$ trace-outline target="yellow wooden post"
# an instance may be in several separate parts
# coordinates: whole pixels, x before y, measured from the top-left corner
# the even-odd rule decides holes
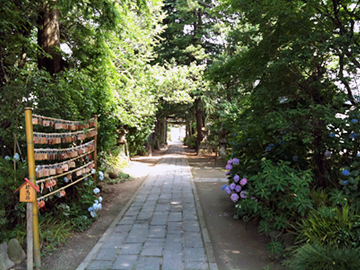
[[[32,113],[32,108],[26,107],[25,110],[26,134],[27,143],[28,165],[29,180],[36,186],[35,163],[34,149],[33,136]],[[31,204],[33,204],[32,210],[33,218],[33,238],[34,256],[34,260],[37,267],[41,266],[40,250],[39,227],[38,220],[38,216],[37,195],[35,191],[35,201]]]
[[[94,146],[95,146],[93,155],[94,159],[95,170],[97,171],[97,133],[94,137]],[[97,116],[96,114],[94,118],[95,124],[95,130],[96,132],[98,131],[97,124],[98,126]],[[96,185],[96,174],[97,173],[93,174],[94,185]]]

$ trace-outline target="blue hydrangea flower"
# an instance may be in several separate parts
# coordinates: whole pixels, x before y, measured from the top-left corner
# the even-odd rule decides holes
[[[96,211],[98,208],[98,204],[96,203],[94,203],[92,207],[94,208],[92,209]]]
[[[267,147],[266,147],[265,151],[271,151],[272,149],[273,148],[269,146]]]
[[[350,172],[349,171],[345,169],[345,170],[342,171],[342,174],[345,176],[349,176],[350,174]]]
[[[358,152],[357,157],[360,157],[360,153],[359,154]]]
[[[286,134],[288,132],[285,130],[283,130],[282,134]]]
[[[94,201],[97,205],[99,202],[98,200],[94,200]]]
[[[11,157],[9,156],[5,156],[5,160],[11,160]]]
[[[343,185],[347,185],[348,184],[348,180],[344,180],[343,183]]]
[[[89,207],[88,210],[90,212],[94,210],[93,207]]]
[[[100,203],[101,203],[103,199],[102,198],[101,196],[98,198]]]
[[[226,184],[222,186],[221,189],[222,190],[224,191],[228,186]]]
[[[253,139],[249,138],[246,140],[250,141]]]
[[[99,178],[102,182],[104,179],[104,175],[102,171],[99,171]]]
[[[335,138],[335,135],[332,131],[329,135],[329,137],[333,138],[334,136]]]
[[[92,217],[96,217],[96,212],[95,211],[91,211],[90,214]]]
[[[352,118],[351,123],[357,123],[360,122],[356,119],[353,119]]]
[[[283,140],[279,140],[279,142],[278,142],[280,145],[285,144],[285,141]]]
[[[274,144],[269,144],[270,147],[274,147]]]
[[[352,139],[354,139],[358,136],[357,133],[354,132],[352,133],[348,136]]]
[[[20,159],[20,157],[18,153],[14,153],[16,154],[12,157],[16,160],[19,161]]]
[[[235,165],[239,164],[239,159],[235,158],[234,157],[232,164]]]
[[[100,192],[100,189],[99,188],[96,188],[92,191],[96,194]]]
[[[298,159],[298,155],[297,157],[296,155],[292,157],[292,159],[295,163]]]

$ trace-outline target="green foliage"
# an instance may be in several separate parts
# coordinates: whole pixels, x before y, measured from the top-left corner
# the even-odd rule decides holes
[[[197,141],[196,135],[192,135],[194,136],[188,136],[184,138],[184,145],[187,145],[189,148],[196,149],[199,144],[198,143],[198,139]]]
[[[344,248],[359,247],[360,237],[360,215],[350,208],[348,204],[343,206],[329,207],[320,208],[312,211],[307,215],[307,218],[298,223],[297,231],[299,243],[314,243],[323,246],[330,246],[340,248]]]
[[[25,223],[26,210],[24,206],[27,204],[19,202],[19,193],[14,193],[15,190],[22,184],[27,172],[27,162],[17,162],[16,159],[8,157],[4,159],[0,157],[0,224],[2,228],[0,232],[0,239],[7,238],[7,231],[13,228],[17,225],[24,225]],[[15,161],[17,169],[15,171],[14,166]]]
[[[72,236],[70,224],[70,221],[65,219],[60,219],[57,217],[52,215],[52,213],[47,214],[39,216],[39,223],[40,241],[40,245],[44,253],[55,251],[62,243],[66,242],[67,238]]]
[[[92,223],[93,221],[93,220],[84,215],[85,216],[79,216],[75,217],[70,220],[71,228],[76,231],[81,232],[82,232],[88,229]]]
[[[310,171],[306,171],[298,172],[290,167],[288,162],[280,162],[274,166],[271,161],[264,159],[261,164],[262,169],[259,173],[248,178],[248,184],[241,190],[247,192],[247,198],[240,200],[237,207],[238,213],[243,216],[253,217],[260,216],[261,219],[259,227],[259,231],[263,231],[267,234],[272,230],[276,229],[279,230],[288,228],[290,223],[294,222],[304,216],[312,207],[313,202],[308,195],[310,190],[309,185],[312,179],[312,175]],[[233,173],[241,175],[241,167],[234,166]]]
[[[306,244],[298,249],[295,253],[294,257],[288,260],[289,269],[294,270],[353,270],[360,269],[360,248],[340,248],[332,246],[321,246],[317,244]]]
[[[273,259],[277,259],[283,255],[284,251],[284,249],[281,243],[276,241],[271,241],[266,247],[266,248],[270,253],[270,257]]]

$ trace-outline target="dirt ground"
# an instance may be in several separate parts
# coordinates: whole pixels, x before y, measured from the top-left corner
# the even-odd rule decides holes
[[[212,154],[197,156],[194,151],[187,149],[185,151],[193,176],[203,212],[206,224],[211,240],[219,270],[262,270],[267,268],[273,270],[282,270],[286,269],[278,262],[273,261],[269,258],[269,254],[266,249],[269,239],[264,235],[259,233],[257,228],[258,224],[251,221],[246,225],[242,220],[233,220],[234,205],[227,194],[221,190],[221,186],[227,183],[219,181],[225,179],[225,169],[226,161],[219,160]]]

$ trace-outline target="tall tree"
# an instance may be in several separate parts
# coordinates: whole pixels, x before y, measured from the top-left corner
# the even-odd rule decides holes
[[[211,64],[212,55],[217,53],[219,49],[216,39],[217,32],[215,30],[214,26],[216,22],[216,18],[212,11],[214,5],[212,1],[204,1],[194,0],[188,1],[180,0],[182,1],[167,0],[163,8],[168,14],[163,23],[167,27],[161,37],[162,41],[155,49],[158,57],[152,62],[162,64],[170,61],[174,58],[178,65],[190,65],[191,63],[202,64]],[[193,105],[196,118],[197,130],[197,138],[199,145],[203,138],[203,133],[202,129],[204,125],[203,121],[204,113],[202,101],[203,89],[200,88],[195,90],[192,94],[194,101]],[[200,78],[201,82],[204,79]]]

